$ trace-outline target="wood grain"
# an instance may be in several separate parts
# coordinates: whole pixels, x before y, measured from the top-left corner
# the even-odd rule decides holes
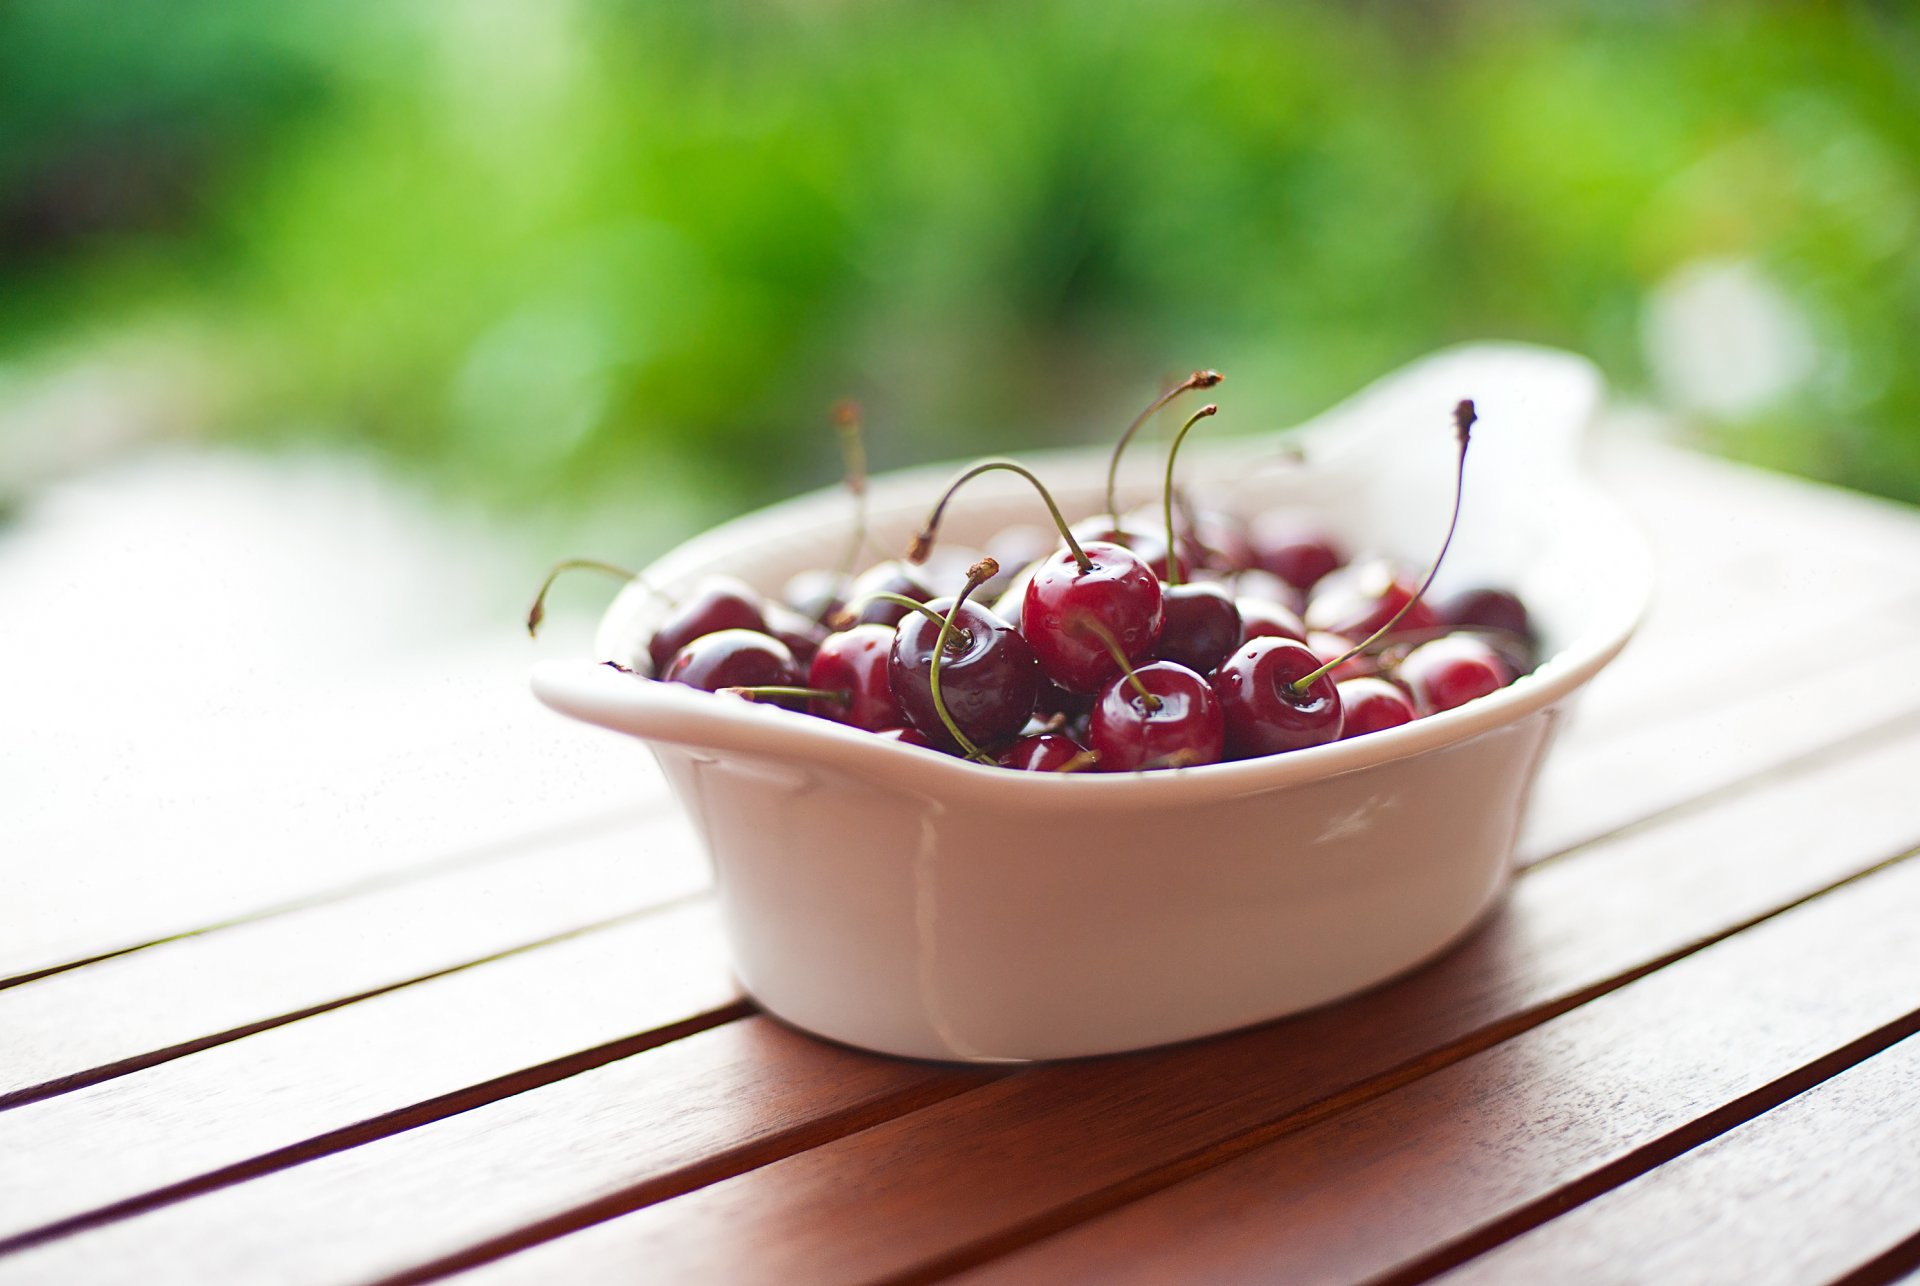
[[[659,821],[551,846],[536,846],[511,859],[464,865],[435,876],[170,943],[0,991],[0,1030],[9,1034],[0,1051],[0,1107],[131,1071],[366,995],[501,955],[696,893],[708,883],[704,861],[678,815],[663,815]]]
[[[501,1231],[574,1212],[555,1229],[592,1219],[597,1202],[618,1210],[698,1187],[986,1082],[996,1073],[869,1057],[812,1040],[760,1017],[720,1027],[574,1076],[562,1096],[522,1094],[433,1125],[215,1193],[210,1197],[0,1261],[0,1280],[10,1270],[51,1280],[139,1281],[158,1263],[191,1263],[201,1279],[319,1283],[364,1280],[406,1265],[394,1253],[404,1247],[419,1258],[460,1251]],[[325,1219],[298,1219],[301,1211],[325,1211]]]
[[[586,1249],[530,1251],[526,1276],[616,1275],[643,1261],[671,1279],[863,1279],[907,1272],[1047,1227],[1064,1210],[1087,1216],[1132,1194],[1125,1188],[1187,1159],[1379,1094],[1496,1043],[1635,975],[1910,848],[1916,820],[1901,793],[1916,752],[1912,739],[1726,809],[1704,811],[1599,847],[1574,861],[1546,865],[1518,882],[1511,908],[1456,954],[1411,978],[1339,1007],[1226,1038],[1144,1055],[1034,1069],[849,1138],[582,1233]]]
[[[1555,1208],[1616,1185],[1919,1029],[1920,939],[1907,928],[1920,910],[1920,861],[1907,861],[1787,913],[1512,1040],[1339,1116],[1316,1124],[983,1270],[974,1280],[1156,1282],[1172,1271],[1217,1283],[1270,1281],[1279,1266],[1296,1282],[1415,1281],[1550,1215]]]
[[[355,1144],[529,1089],[739,1015],[743,1006],[727,967],[711,907],[703,903],[666,911],[386,994],[53,1099],[0,1112],[0,1157],[37,1157],[33,1167],[0,1166],[0,1235],[12,1235],[62,1217],[231,1167],[271,1168]]]
[[[1442,1278],[1451,1285],[1510,1283],[1522,1286],[1553,1279],[1600,1283],[1700,1283],[1737,1281],[1749,1286],[1829,1281],[1872,1261],[1920,1232],[1920,1038],[1910,1038],[1746,1124],[1483,1255]]]

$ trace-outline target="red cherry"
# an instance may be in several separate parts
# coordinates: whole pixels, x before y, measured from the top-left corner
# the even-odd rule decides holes
[[[1347,567],[1321,580],[1309,602],[1305,618],[1308,628],[1361,639],[1373,635],[1404,608],[1408,608],[1395,625],[1395,632],[1415,632],[1437,628],[1441,623],[1437,614],[1424,600],[1414,601],[1419,590],[1396,575],[1390,564],[1379,560]]]
[[[768,603],[765,608],[767,632],[786,644],[795,657],[796,664],[803,670],[811,663],[821,643],[828,636],[829,630],[813,618],[806,616],[780,603]]]
[[[1337,682],[1375,675],[1381,670],[1377,656],[1367,653],[1352,653],[1354,645],[1352,640],[1340,635],[1311,630],[1306,637],[1307,646],[1325,663],[1345,657],[1330,673]]]
[[[1086,748],[1070,737],[1059,734],[1044,734],[1021,738],[998,757],[998,763],[1003,767],[1028,771],[1051,772],[1075,770],[1093,765],[1094,758]]]
[[[1041,563],[1028,584],[1021,612],[1021,630],[1049,677],[1062,686],[1078,692],[1097,692],[1121,671],[1101,634],[1109,635],[1130,663],[1151,657],[1163,624],[1162,583],[1136,554],[1115,544],[1096,542],[1083,546],[1087,564],[1084,570],[1070,549],[1058,552]]]
[[[1336,685],[1342,704],[1344,716],[1342,738],[1347,739],[1409,723],[1417,716],[1414,706],[1405,693],[1397,686],[1380,678],[1361,677],[1344,680]]]
[[[1512,677],[1504,662],[1486,643],[1467,635],[1450,635],[1421,645],[1409,653],[1399,666],[1398,675],[1410,688],[1421,709],[1429,713],[1452,709],[1504,687]]]
[[[1252,523],[1248,538],[1256,565],[1302,591],[1310,590],[1320,579],[1346,563],[1346,555],[1339,542],[1320,527],[1296,514],[1274,513],[1260,515]]]
[[[861,601],[874,594],[890,594],[925,604],[936,593],[922,576],[907,564],[890,560],[875,565],[856,577],[849,589],[846,601],[853,606],[855,623],[897,625],[908,613],[909,609],[897,603],[885,600]]]
[[[899,727],[880,731],[877,735],[880,739],[892,741],[905,745],[942,753],[927,737],[916,729],[909,727]]]
[[[1032,647],[1009,624],[978,604],[963,602],[940,665],[941,697],[963,735],[981,747],[1002,745],[1019,733],[1031,716],[1042,678]],[[941,717],[931,689],[933,650],[941,625],[916,611],[898,625],[890,650],[889,673],[892,690],[909,722],[940,748],[959,748]],[[936,600],[928,609],[943,615],[952,607],[952,600]]]
[[[1150,528],[1115,526],[1100,518],[1084,520],[1072,528],[1073,533],[1083,546],[1098,543],[1118,545],[1136,554],[1157,578],[1164,580],[1169,576],[1170,568],[1167,546],[1164,535]],[[1182,577],[1187,571],[1187,561],[1183,558],[1180,565]]]
[[[725,629],[701,635],[679,650],[663,678],[711,693],[729,687],[797,686],[797,668],[790,650],[773,636],[744,629]],[[798,703],[786,697],[776,702],[790,708]]]
[[[896,630],[882,625],[860,625],[828,636],[820,645],[808,671],[807,686],[828,691],[849,693],[845,703],[817,698],[810,702],[810,712],[827,719],[876,732],[903,725],[905,717],[891,687],[890,658]]]
[[[1224,726],[1221,708],[1208,681],[1187,667],[1162,660],[1144,666],[1111,682],[1099,695],[1093,708],[1088,743],[1098,755],[1101,771],[1127,771],[1217,763],[1223,750]]]
[[[1275,637],[1304,642],[1308,634],[1304,624],[1294,612],[1277,603],[1241,597],[1236,601],[1242,624],[1242,643],[1261,637]]]
[[[1509,591],[1486,586],[1462,591],[1447,598],[1437,610],[1445,624],[1456,627],[1477,626],[1504,631],[1530,641],[1534,635],[1528,611],[1521,599]]]
[[[656,674],[665,674],[677,654],[688,644],[702,636],[724,630],[750,630],[764,633],[767,629],[763,599],[744,583],[730,577],[714,576],[701,580],[693,592],[670,611],[649,642],[649,654]]]
[[[1191,583],[1175,586],[1163,586],[1163,623],[1158,648],[1159,656],[1205,675],[1242,641],[1242,615],[1227,592],[1217,584]]]
[[[1245,643],[1219,666],[1211,681],[1225,716],[1227,750],[1237,759],[1291,751],[1336,740],[1341,734],[1344,713],[1334,679],[1322,673],[1302,690],[1294,688],[1295,682],[1315,673],[1323,663],[1304,643],[1264,636]]]

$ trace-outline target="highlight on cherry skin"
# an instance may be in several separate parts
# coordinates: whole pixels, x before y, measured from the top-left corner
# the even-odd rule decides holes
[[[1186,392],[1220,385],[1218,372],[1198,371],[1151,401],[1116,444],[1105,509],[1069,517],[1035,472],[1013,460],[987,460],[963,470],[933,505],[907,550],[874,549],[866,531],[864,459],[857,419],[835,422],[847,463],[846,556],[789,578],[780,597],[765,596],[734,577],[711,576],[664,591],[616,565],[582,558],[559,563],[541,587],[526,622],[537,631],[556,577],[580,569],[638,583],[655,605],[653,630],[627,650],[650,674],[615,666],[637,683],[665,682],[767,707],[769,719],[824,719],[893,743],[898,753],[947,755],[999,770],[1067,775],[1190,770],[1375,735],[1473,703],[1532,671],[1542,646],[1526,604],[1510,587],[1478,583],[1438,598],[1432,593],[1463,508],[1474,404],[1464,400],[1451,410],[1456,445],[1451,518],[1423,567],[1331,532],[1315,513],[1287,510],[1246,513],[1177,479],[1180,444],[1220,408],[1211,402],[1187,418],[1167,447],[1161,494],[1118,510],[1118,459],[1150,416]],[[990,553],[964,566],[937,545],[946,515],[966,505],[966,484],[989,471],[1015,474],[1033,489],[1034,512],[980,543]]]

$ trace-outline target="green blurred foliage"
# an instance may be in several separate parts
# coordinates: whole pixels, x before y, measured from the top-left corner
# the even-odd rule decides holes
[[[1204,363],[1229,371],[1232,420],[1251,430],[1305,415],[1427,348],[1485,335],[1534,339],[1591,353],[1629,390],[1649,387],[1648,302],[1688,264],[1737,263],[1763,275],[1812,337],[1810,374],[1711,425],[1731,450],[1891,495],[1920,496],[1920,30],[1900,6],[1403,5],[1075,0],[904,5],[733,0],[701,6],[603,0],[341,0],[324,6],[16,0],[0,8],[0,339],[16,356],[135,323],[177,326],[214,358],[225,434],[368,439],[458,485],[520,503],[627,495],[706,514],[833,477],[825,408],[846,392],[866,400],[878,465],[1106,436],[1163,376]]]

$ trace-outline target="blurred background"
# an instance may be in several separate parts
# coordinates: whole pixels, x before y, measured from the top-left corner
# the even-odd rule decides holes
[[[1920,30],[1908,4],[1300,4],[1285,0],[1034,0],[904,4],[783,0],[340,0],[313,6],[193,0],[6,0],[0,21],[0,706],[16,728],[71,724],[70,689],[46,676],[86,674],[94,707],[169,733],[238,710],[328,706],[358,667],[410,657],[438,684],[457,669],[449,640],[485,636],[502,650],[473,674],[519,711],[527,646],[516,625],[539,569],[568,552],[637,562],[715,519],[838,476],[827,408],[847,394],[866,403],[874,467],[1110,437],[1164,377],[1206,364],[1230,373],[1217,434],[1289,424],[1434,346],[1486,336],[1541,341],[1591,354],[1622,393],[1709,448],[1910,501],[1920,496]],[[578,650],[605,586],[566,587],[550,648]],[[48,747],[14,741],[10,783],[19,788]]]

